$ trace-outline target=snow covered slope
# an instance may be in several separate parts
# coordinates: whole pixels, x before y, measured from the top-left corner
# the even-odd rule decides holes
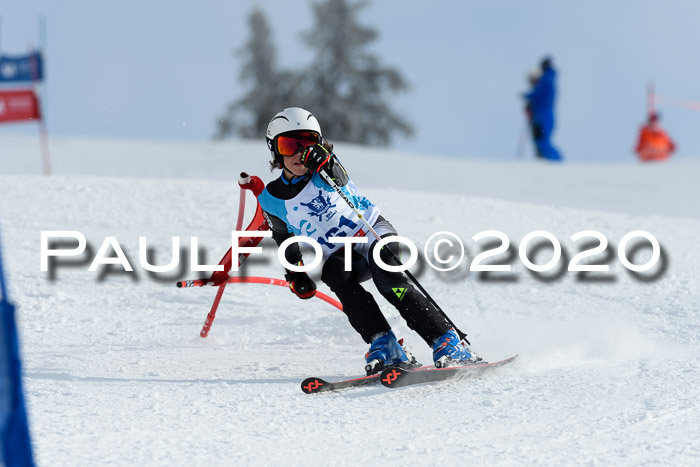
[[[138,236],[147,236],[161,264],[169,259],[171,237],[179,236],[186,247],[190,236],[198,236],[208,262],[216,263],[228,247],[238,205],[237,173],[244,170],[270,180],[264,147],[257,143],[193,144],[115,141],[63,140],[52,144],[55,176],[39,177],[38,148],[25,139],[2,137],[0,219],[11,297],[18,306],[32,434],[39,465],[215,465],[440,464],[461,459],[477,464],[577,464],[636,465],[649,462],[692,465],[700,461],[699,291],[700,265],[697,163],[683,160],[661,166],[545,166],[530,162],[492,164],[475,160],[461,161],[339,145],[336,149],[354,180],[403,234],[422,246],[435,231],[452,231],[466,243],[468,261],[453,272],[440,273],[419,264],[413,272],[468,336],[477,352],[490,361],[519,353],[517,362],[479,379],[393,390],[376,387],[308,397],[299,390],[299,383],[310,374],[332,379],[361,374],[366,347],[340,312],[319,300],[301,301],[282,288],[256,285],[229,285],[208,339],[197,336],[216,291],[211,288],[177,290],[173,281],[203,274],[182,272],[150,276],[138,265]],[[581,230],[600,230],[612,244],[611,273],[583,278],[574,272],[534,275],[514,256],[512,273],[482,277],[467,268],[479,249],[471,235],[491,228],[505,232],[515,247],[528,232],[542,229],[554,233],[570,260],[581,245],[568,238]],[[80,230],[95,253],[106,236],[115,235],[137,271],[123,274],[114,269],[87,272],[91,257],[56,268],[54,280],[40,270],[40,230]],[[627,231],[648,230],[658,238],[664,252],[660,266],[638,278],[620,265],[615,248]],[[380,304],[421,362],[430,362],[430,350],[380,297]],[[265,242],[265,254],[246,266],[249,275],[282,276],[272,243]],[[546,247],[532,258],[544,264],[552,255]],[[645,263],[650,250],[641,248],[634,262]]]
[[[631,153],[629,164],[549,164],[531,160],[515,160],[509,163],[470,158],[447,158],[431,154],[418,154],[370,149],[338,142],[334,149],[344,163],[352,168],[352,176],[360,187],[431,191],[568,207],[642,215],[657,215],[700,218],[697,183],[700,172],[700,159],[676,159],[667,164],[640,165]],[[269,153],[263,141],[247,142],[171,142],[71,139],[53,139],[50,145],[53,172],[57,174],[155,178],[171,178],[236,181],[241,170],[257,174],[267,181],[272,177],[268,167]],[[39,143],[34,137],[0,135],[1,174],[41,174]]]

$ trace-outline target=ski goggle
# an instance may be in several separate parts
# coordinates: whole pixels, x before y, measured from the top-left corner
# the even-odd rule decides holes
[[[292,156],[306,147],[320,143],[320,136],[314,132],[301,131],[285,135],[279,135],[276,139],[275,144],[277,153],[283,156]]]

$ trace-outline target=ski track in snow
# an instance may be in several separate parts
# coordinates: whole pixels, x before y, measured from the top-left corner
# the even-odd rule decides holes
[[[264,146],[247,144],[222,146],[66,140],[53,143],[55,177],[32,176],[34,151],[25,140],[6,137],[6,175],[0,175],[2,235],[11,298],[18,308],[30,424],[38,465],[270,465],[441,464],[461,458],[478,465],[507,464],[697,465],[700,458],[699,390],[698,245],[697,185],[690,176],[700,165],[687,161],[661,166],[656,178],[647,176],[650,168],[632,166],[617,188],[593,169],[453,160],[455,181],[462,176],[464,185],[434,185],[447,161],[422,157],[425,171],[401,178],[392,167],[399,155],[350,146],[343,161],[356,182],[400,232],[422,246],[430,235],[443,230],[456,233],[467,246],[467,260],[456,272],[440,273],[419,265],[413,269],[426,288],[469,336],[475,351],[489,361],[520,354],[516,362],[480,378],[392,390],[377,386],[312,396],[300,392],[300,381],[312,375],[334,380],[361,374],[366,347],[339,311],[319,300],[302,302],[280,287],[236,284],[228,285],[209,337],[201,340],[198,334],[216,292],[213,288],[176,289],[174,281],[206,274],[179,271],[154,280],[138,264],[138,236],[147,236],[160,265],[170,258],[170,238],[177,235],[188,252],[189,236],[198,236],[207,261],[216,264],[228,247],[238,205],[237,173],[244,169],[269,181]],[[577,248],[568,238],[577,231],[593,229],[606,234],[614,253],[623,234],[639,228],[653,233],[662,245],[668,266],[659,280],[637,281],[613,256],[607,280],[582,282],[571,271],[547,281],[527,271],[516,257],[509,281],[484,281],[466,268],[478,250],[470,236],[489,228],[505,232],[515,247],[529,231],[543,229],[554,233],[571,259]],[[40,230],[80,230],[95,253],[106,236],[115,235],[137,273],[88,273],[89,259],[58,267],[53,282],[39,268]],[[379,304],[421,362],[430,362],[430,351],[380,296]],[[282,277],[272,241],[263,242],[265,253],[246,267],[247,274]],[[491,188],[478,195],[474,190],[487,184],[474,169],[499,172],[498,185],[512,186],[497,197]],[[526,189],[527,174],[557,171],[555,187]],[[663,210],[666,197],[687,193],[695,195]],[[550,190],[569,185],[572,192],[559,191],[555,203],[543,202]],[[227,154],[254,153],[250,161],[222,159]],[[547,262],[552,250],[544,248],[536,262]],[[391,183],[380,183],[376,173],[392,174]],[[645,262],[650,250],[642,249],[635,262]],[[184,169],[193,157],[207,162]],[[354,160],[375,160],[371,169]],[[602,199],[600,192],[625,194]],[[610,171],[625,174],[625,167],[614,166]],[[247,220],[255,203],[249,198]]]

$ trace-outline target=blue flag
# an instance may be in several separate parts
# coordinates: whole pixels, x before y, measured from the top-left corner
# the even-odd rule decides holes
[[[25,56],[0,56],[0,83],[5,82],[24,82],[39,81],[43,80],[43,66],[41,54],[37,51]]]
[[[15,309],[8,299],[5,284],[2,265],[2,258],[0,254],[0,292],[2,296],[0,300],[0,464],[4,463],[7,467],[34,466],[21,381],[21,369],[18,340],[14,314]]]

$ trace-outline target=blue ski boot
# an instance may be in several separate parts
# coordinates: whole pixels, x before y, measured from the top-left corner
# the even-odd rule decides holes
[[[442,368],[454,365],[466,365],[475,363],[482,359],[476,356],[459,337],[454,329],[450,329],[447,333],[437,339],[433,344],[433,358],[436,368]]]
[[[415,364],[416,360],[409,352],[408,356],[402,345],[391,330],[375,336],[365,357],[367,364],[365,368],[367,375],[374,374],[381,371],[387,367],[405,365],[409,366]]]

